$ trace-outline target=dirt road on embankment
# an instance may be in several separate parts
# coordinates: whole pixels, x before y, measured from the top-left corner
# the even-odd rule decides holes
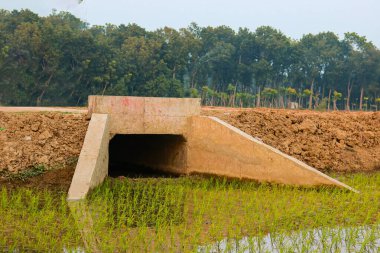
[[[216,116],[288,154],[297,158],[322,171],[337,171],[341,172],[354,171],[372,171],[380,169],[380,112],[325,112],[261,109],[247,109],[249,110],[202,108],[202,114]],[[0,111],[0,177],[7,173],[17,173],[41,165],[51,168],[58,167],[68,163],[72,163],[79,155],[86,131],[88,122],[85,118],[84,109],[78,111],[63,112],[59,110],[54,112],[40,112]]]

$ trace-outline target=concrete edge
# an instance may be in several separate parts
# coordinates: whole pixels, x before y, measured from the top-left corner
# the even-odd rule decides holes
[[[360,193],[359,191],[323,173],[314,168],[299,160],[293,157],[288,155],[277,149],[257,139],[250,135],[235,127],[220,119],[216,117],[210,116],[203,116],[209,118],[214,121],[228,128],[238,134],[244,137],[257,144],[262,146],[279,155],[284,157],[285,158],[309,171],[319,175],[331,181],[336,185],[347,189],[356,193]]]
[[[93,116],[88,127],[83,145],[68,193],[67,201],[77,201],[84,200],[90,189],[91,189],[101,183],[104,179],[108,170],[108,155],[109,133],[109,118],[108,114],[93,114]]]

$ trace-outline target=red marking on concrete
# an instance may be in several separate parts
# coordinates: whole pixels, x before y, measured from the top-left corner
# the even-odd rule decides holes
[[[127,98],[126,98],[121,101],[122,103],[122,105],[127,106],[130,104],[130,100]]]

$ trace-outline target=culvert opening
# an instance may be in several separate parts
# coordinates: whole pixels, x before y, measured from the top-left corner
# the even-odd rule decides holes
[[[128,135],[117,134],[110,140],[109,147],[109,170],[108,175],[111,177],[117,177],[122,176],[135,178],[136,177],[172,177],[186,173],[186,139],[181,135],[157,134],[126,134]]]

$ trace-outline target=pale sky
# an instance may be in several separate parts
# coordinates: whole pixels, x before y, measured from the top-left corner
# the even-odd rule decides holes
[[[236,29],[240,27],[246,27],[253,31],[259,26],[269,25],[280,30],[292,38],[299,39],[303,34],[330,31],[334,32],[340,36],[349,31],[356,32],[366,37],[380,48],[380,0],[85,0],[79,5],[76,0],[0,0],[0,7],[7,10],[27,8],[43,16],[49,15],[53,9],[68,11],[92,25],[102,25],[106,23],[121,24],[135,23],[149,30],[167,26],[175,28],[187,27],[192,21],[201,26],[211,26],[226,25]]]

